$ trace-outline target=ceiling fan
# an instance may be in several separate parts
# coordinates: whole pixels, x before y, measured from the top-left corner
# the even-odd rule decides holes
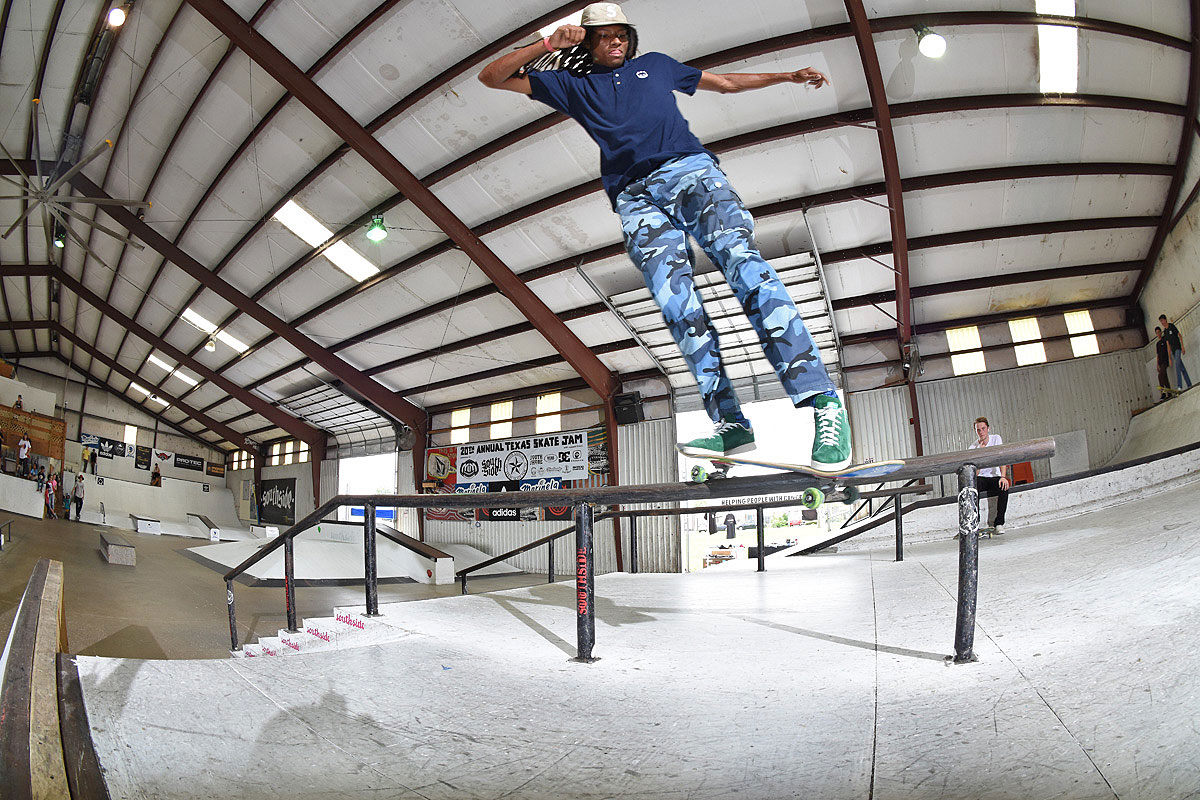
[[[70,208],[76,204],[121,206],[133,209],[149,209],[152,203],[130,199],[94,198],[71,195],[67,182],[114,144],[108,138],[97,144],[72,166],[60,175],[56,174],[60,165],[49,175],[43,174],[43,162],[40,151],[39,98],[32,101],[31,123],[33,131],[34,169],[30,175],[1,143],[0,150],[20,179],[1,175],[0,180],[18,187],[22,194],[2,195],[0,199],[23,200],[29,203],[26,209],[8,228],[0,238],[6,239],[24,222],[40,209],[46,238],[47,258],[53,261],[55,250],[63,247],[68,236],[89,255],[109,267],[104,261],[72,227],[71,220],[110,236],[123,243],[140,250],[144,246],[126,235]]]

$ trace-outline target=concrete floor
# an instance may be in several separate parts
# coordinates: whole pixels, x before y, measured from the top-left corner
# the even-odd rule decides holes
[[[61,520],[38,520],[17,515],[0,515],[0,522],[13,518],[13,540],[0,554],[0,629],[7,632],[36,560],[44,556],[64,563],[64,593],[69,647],[72,653],[119,658],[162,659],[195,659],[228,657],[229,643],[224,584],[220,574],[188,558],[184,551],[204,542],[197,539],[117,531],[136,546],[137,567],[109,565],[99,550],[99,526]],[[235,584],[240,641],[273,635],[287,623],[282,588],[257,588]],[[300,617],[329,615],[334,607],[364,603],[361,587],[298,587],[297,606]],[[459,594],[458,584],[433,587],[421,584],[384,584],[379,587],[380,601],[385,603]],[[530,585],[538,578],[519,575],[473,579],[472,591]]]
[[[1162,800],[1200,797],[1200,649],[1193,644],[1200,621],[1200,493],[1188,486],[1122,507],[1028,528],[982,542],[976,664],[947,666],[953,642],[957,549],[950,540],[912,546],[900,564],[886,551],[769,560],[769,572],[755,573],[751,562],[733,562],[693,575],[598,576],[596,664],[574,664],[574,586],[569,583],[387,606],[385,621],[410,634],[396,642],[347,650],[267,659],[180,662],[78,658],[93,735],[114,798],[288,797],[493,798],[1099,798]]]

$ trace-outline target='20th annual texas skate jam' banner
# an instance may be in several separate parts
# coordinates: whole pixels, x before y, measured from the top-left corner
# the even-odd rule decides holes
[[[496,493],[545,490],[590,485],[603,485],[605,478],[596,467],[602,465],[607,473],[607,450],[604,429],[554,433],[428,449],[426,455],[426,483],[436,483],[439,493]],[[427,509],[427,518],[454,521],[539,519],[539,510],[513,507],[500,507],[480,510]],[[541,509],[540,518],[544,520],[561,519],[569,516],[568,509]]]

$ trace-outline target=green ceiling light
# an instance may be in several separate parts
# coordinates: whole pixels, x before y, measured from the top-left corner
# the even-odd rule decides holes
[[[55,248],[62,249],[65,247],[66,237],[66,232],[61,228],[56,226],[53,237],[53,244]]]
[[[367,229],[366,237],[373,242],[379,242],[383,240],[387,237],[387,230],[382,215],[378,215],[373,218]]]

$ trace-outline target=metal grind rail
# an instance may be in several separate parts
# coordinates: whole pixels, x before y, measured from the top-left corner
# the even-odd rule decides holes
[[[576,561],[577,661],[591,662],[595,638],[593,542],[595,506],[687,501],[803,491],[830,482],[794,472],[729,478],[702,483],[675,483],[629,486],[589,487],[510,493],[494,496],[479,494],[344,495],[330,499],[223,576],[226,584],[230,634],[233,651],[240,649],[236,626],[233,581],[246,570],[282,546],[285,550],[285,591],[289,630],[296,630],[293,538],[310,528],[343,505],[364,507],[364,550],[366,617],[378,616],[375,508],[467,508],[569,506],[575,507]],[[977,594],[979,501],[976,479],[978,469],[1052,457],[1056,451],[1052,438],[908,459],[900,469],[888,476],[892,482],[955,473],[959,481],[959,572],[954,663],[976,661],[973,648]],[[848,487],[878,482],[878,476],[845,479],[837,482]]]

